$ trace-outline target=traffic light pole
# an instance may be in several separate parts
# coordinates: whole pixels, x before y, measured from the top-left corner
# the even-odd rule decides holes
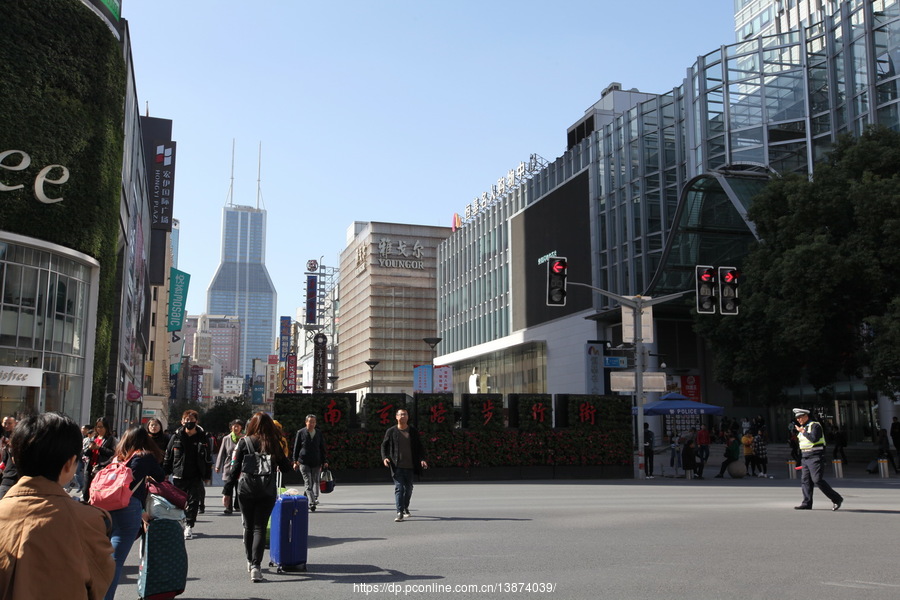
[[[642,334],[642,311],[644,307],[649,307],[679,298],[693,290],[689,290],[656,298],[645,298],[641,296],[627,297],[585,284],[568,281],[568,285],[586,287],[602,295],[615,300],[625,306],[632,308],[634,317],[635,375],[635,385],[637,433],[636,478],[641,479],[645,478],[643,466],[645,458],[644,453],[644,433],[643,426],[644,412],[643,408],[644,402],[643,375],[645,366],[644,353],[644,346]]]

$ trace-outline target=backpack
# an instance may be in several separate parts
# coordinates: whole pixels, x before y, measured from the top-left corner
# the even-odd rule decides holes
[[[255,451],[250,436],[246,436],[242,439],[247,449],[242,461],[241,472],[238,483],[238,496],[247,496],[259,498],[264,497],[275,497],[276,489],[271,455]]]
[[[132,496],[134,479],[132,471],[126,464],[117,460],[104,467],[95,474],[90,485],[90,504],[109,511],[119,510],[128,506]]]

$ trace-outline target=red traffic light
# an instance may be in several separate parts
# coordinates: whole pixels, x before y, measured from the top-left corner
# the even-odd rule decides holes
[[[725,283],[731,284],[736,283],[740,276],[740,273],[736,270],[729,270],[724,273],[722,278]]]
[[[557,274],[564,273],[567,268],[567,261],[563,259],[556,259],[551,261],[550,268],[552,272]]]
[[[699,279],[703,282],[708,283],[714,282],[715,278],[715,272],[713,268],[708,268],[701,271],[699,275]]]

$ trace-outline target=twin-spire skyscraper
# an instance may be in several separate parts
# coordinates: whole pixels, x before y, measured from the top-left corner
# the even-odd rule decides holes
[[[222,244],[220,264],[208,288],[207,305],[207,315],[238,316],[241,324],[240,363],[241,372],[234,375],[252,375],[254,359],[266,360],[273,352],[276,328],[277,293],[265,265],[267,211],[261,207],[261,192],[258,178],[257,207],[234,205],[233,200],[233,182],[234,150],[233,146],[232,159],[232,181],[226,204],[223,209]]]

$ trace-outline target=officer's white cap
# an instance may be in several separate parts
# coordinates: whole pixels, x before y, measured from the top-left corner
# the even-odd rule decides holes
[[[806,409],[798,408],[794,408],[793,411],[794,416],[797,417],[801,415],[806,415],[810,414],[810,411]]]

